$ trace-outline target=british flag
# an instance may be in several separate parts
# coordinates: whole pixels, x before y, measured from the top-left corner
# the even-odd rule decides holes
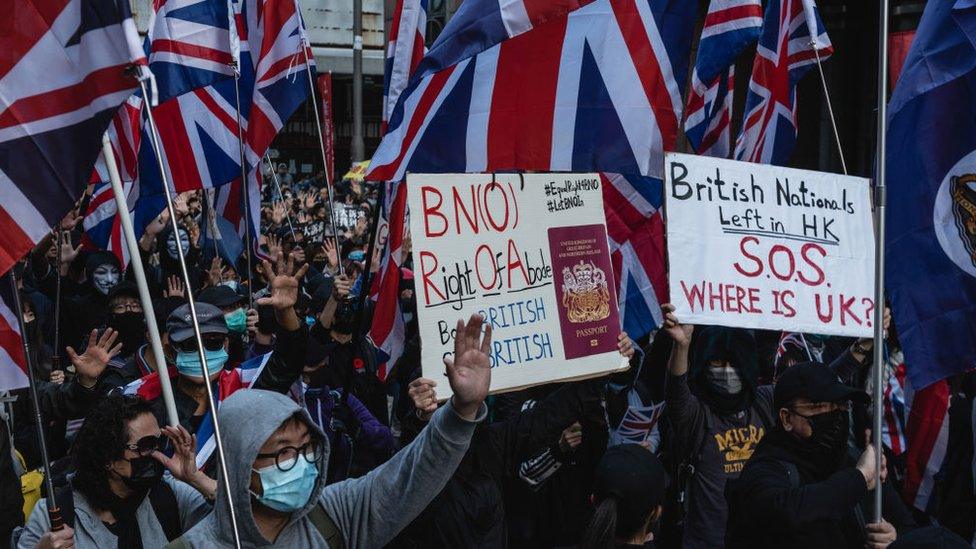
[[[893,352],[886,363],[885,373],[886,381],[883,398],[883,423],[882,436],[883,442],[896,456],[902,454],[906,448],[905,432],[907,407],[905,387],[906,370],[902,351]]]
[[[425,43],[427,20],[427,0],[397,0],[387,46],[384,75],[384,103],[382,121],[385,128],[400,95],[406,87],[410,78],[422,59],[426,50]]]
[[[504,24],[455,16],[421,63],[395,108],[386,135],[374,155],[367,177],[372,180],[399,181],[406,172],[480,172],[518,169],[548,171],[596,171],[661,176],[663,152],[674,147],[681,111],[681,94],[696,9],[694,3],[663,0],[599,0],[575,9],[566,8],[567,2],[552,3],[564,11],[540,23],[529,17],[531,30],[508,40]],[[467,15],[497,9],[498,1],[476,0],[461,4]],[[441,65],[449,49],[459,60],[434,73],[428,67]],[[492,46],[467,42],[462,38],[483,35]],[[456,53],[472,49],[481,50],[467,56]],[[452,37],[458,44],[445,43]]]
[[[906,400],[909,404],[907,422],[905,433],[906,448],[905,452],[906,472],[902,495],[907,503],[922,511],[927,511],[935,482],[935,475],[941,470],[948,446],[950,389],[947,380],[942,379],[917,391],[912,390],[911,384],[906,384]]]
[[[0,391],[7,391],[27,387],[29,383],[27,365],[24,354],[18,317],[16,311],[11,274],[8,272],[0,277]]]
[[[127,72],[134,66],[146,75],[146,60],[139,46],[139,39],[127,3],[105,0],[23,0],[7,4],[9,13],[0,22],[0,273],[5,272],[40,240],[74,205],[83,192],[101,147],[101,137],[120,104],[130,96],[139,83]]]
[[[155,0],[153,17],[150,23],[146,43],[150,68],[156,77],[160,103],[194,89],[207,86],[223,79],[232,77],[234,73],[229,30],[230,17],[227,0]]]
[[[249,0],[245,2],[233,2],[240,42],[240,81],[226,80],[182,95],[159,106],[154,112],[160,133],[164,166],[176,191],[212,188],[240,180],[241,172],[235,84],[240,86],[241,117],[244,128],[244,149],[252,211],[251,220],[256,232],[260,202],[260,183],[258,172],[262,157],[281,128],[291,115],[307,98],[310,90],[306,68],[306,59],[311,60],[300,15],[294,0]],[[151,146],[140,149],[141,180],[143,193],[157,195],[162,193],[161,180]]]
[[[758,39],[762,23],[762,8],[759,0],[711,0],[704,22],[686,106],[684,128],[693,149],[700,154],[726,158],[731,151],[731,111],[733,99],[735,60],[743,50]]]
[[[642,337],[658,326],[662,320],[661,304],[667,302],[667,276],[664,259],[664,225],[660,210],[662,202],[662,185],[660,180],[644,177],[601,173],[604,205],[611,256],[617,288],[618,304],[624,330],[634,339]]]
[[[369,334],[381,354],[377,376],[384,381],[403,351],[404,345],[404,323],[399,299],[400,283],[400,268],[403,263],[403,244],[406,219],[406,185],[399,183],[387,183],[384,195],[383,213],[389,222],[389,228],[386,247],[380,263],[382,267],[378,275],[377,281],[373,286],[376,290],[376,302]]]
[[[758,44],[746,102],[743,129],[736,141],[735,158],[750,162],[781,165],[787,162],[794,148],[797,132],[797,114],[796,87],[800,79],[808,72],[819,56],[822,61],[832,55],[833,49],[813,0],[771,0],[766,8],[761,37]]]

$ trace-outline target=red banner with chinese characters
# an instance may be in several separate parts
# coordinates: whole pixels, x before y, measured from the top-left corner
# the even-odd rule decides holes
[[[333,107],[332,81],[331,72],[329,72],[318,76],[317,84],[320,95],[322,107],[322,134],[325,150],[326,161],[327,165],[325,169],[327,182],[334,183],[334,140]]]

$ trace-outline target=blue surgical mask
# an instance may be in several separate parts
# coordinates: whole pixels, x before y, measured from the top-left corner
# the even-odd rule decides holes
[[[175,364],[179,374],[204,378],[203,370],[198,351],[186,352],[181,351],[177,353]],[[226,350],[222,348],[216,351],[205,350],[205,355],[210,374],[212,375],[220,371],[224,366],[228,359],[228,354]]]
[[[306,325],[310,327],[314,325],[316,321],[316,317],[309,315],[305,318]]]
[[[365,253],[360,250],[355,250],[349,253],[348,258],[352,261],[357,262],[362,262],[365,258]]]
[[[225,320],[229,332],[237,334],[241,334],[245,333],[247,320],[246,315],[242,307],[224,315]]]
[[[262,487],[262,496],[252,493],[259,502],[267,507],[282,512],[294,512],[304,507],[308,502],[314,489],[319,473],[317,465],[298,455],[297,461],[289,471],[283,471],[273,464],[258,470],[251,469],[259,476]]]

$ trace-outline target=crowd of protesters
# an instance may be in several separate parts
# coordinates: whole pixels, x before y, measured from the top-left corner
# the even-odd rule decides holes
[[[445,364],[454,398],[439,404],[437,383],[422,377],[410,253],[401,268],[400,300],[405,322],[405,351],[382,382],[377,374],[381,357],[366,334],[372,311],[364,274],[380,265],[378,248],[368,269],[372,221],[379,205],[378,188],[348,180],[337,185],[333,208],[321,177],[298,178],[281,169],[263,196],[258,246],[267,260],[232,258],[205,237],[209,204],[199,192],[180,195],[174,205],[180,230],[174,235],[167,210],[149,224],[139,243],[167,362],[158,365],[148,342],[145,313],[130,270],[112,253],[85,245],[78,209],[18,267],[26,332],[56,493],[43,493],[35,416],[26,390],[15,391],[0,434],[0,547],[233,547],[236,527],[242,546],[321,547],[971,547],[974,535],[973,421],[974,373],[951,379],[948,450],[925,513],[901,498],[906,464],[888,451],[879,474],[867,429],[871,424],[868,389],[873,341],[810,335],[781,343],[781,334],[720,327],[683,325],[666,304],[661,329],[634,341],[621,332],[617,346],[632,368],[609,377],[544,386],[488,397],[490,331],[477,317],[459,319],[454,358]],[[216,387],[226,476],[215,453],[198,460],[198,437],[209,436],[207,382]],[[178,425],[169,425],[159,375],[171,379]],[[210,381],[205,376],[186,294],[192,290]],[[257,360],[263,365],[247,389],[226,389],[247,376],[242,366]],[[880,475],[884,520],[873,522],[873,492]],[[66,526],[51,532],[48,499],[56,501]],[[665,405],[645,423],[621,425],[657,402]],[[191,289],[184,286],[178,249],[183,248]],[[897,333],[888,328],[888,351],[897,351]]]

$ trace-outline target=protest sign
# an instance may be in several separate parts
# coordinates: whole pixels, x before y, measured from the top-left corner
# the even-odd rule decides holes
[[[836,335],[866,337],[872,336],[875,244],[868,179],[699,156],[670,153],[665,158],[665,204],[670,294],[677,318],[683,323],[792,331]]]
[[[495,393],[554,381],[589,377],[627,368],[627,363],[616,350],[620,322],[606,230],[600,177],[591,174],[409,174],[407,180],[413,260],[424,376],[436,381],[439,399],[451,396],[443,361],[453,353],[456,322],[479,313],[493,329],[493,340],[489,354],[493,369],[491,391]]]
[[[334,213],[335,222],[338,227],[344,227],[348,229],[354,227],[358,219],[364,216],[364,213],[360,207],[354,204],[336,203]]]

